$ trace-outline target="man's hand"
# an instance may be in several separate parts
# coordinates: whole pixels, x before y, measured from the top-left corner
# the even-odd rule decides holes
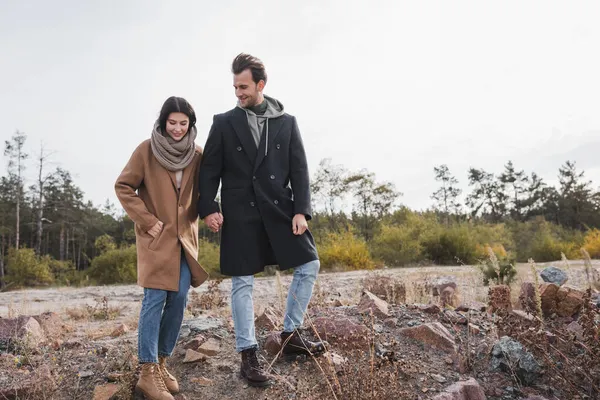
[[[217,233],[222,225],[223,223],[223,216],[221,213],[217,212],[209,215],[204,218],[205,223],[212,232]]]
[[[297,235],[301,235],[308,229],[308,225],[304,214],[296,214],[293,219],[292,224],[292,229],[294,234]]]
[[[162,230],[164,225],[163,222],[159,221],[147,232],[154,238],[155,238],[159,235]]]

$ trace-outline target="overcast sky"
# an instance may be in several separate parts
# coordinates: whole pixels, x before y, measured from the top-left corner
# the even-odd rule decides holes
[[[270,78],[265,93],[279,99],[290,114],[297,116],[313,173],[323,157],[354,171],[366,167],[382,181],[392,181],[404,195],[400,202],[417,209],[429,208],[434,189],[433,167],[445,162],[466,190],[467,170],[471,166],[499,173],[508,159],[528,172],[534,171],[552,183],[559,168],[567,159],[576,161],[596,186],[600,185],[600,1],[324,1],[160,1],[156,0],[88,1],[3,0],[0,4],[0,136],[2,143],[18,129],[28,134],[27,150],[34,155],[42,142],[54,152],[54,163],[70,171],[88,199],[97,204],[116,200],[113,184],[135,147],[148,137],[163,101],[172,95],[188,98],[198,114],[198,144],[203,146],[214,114],[224,112],[236,106],[229,65],[236,54],[248,51],[265,61]],[[1,158],[0,174],[6,173],[6,158]],[[27,176],[33,181],[34,165],[31,161]]]

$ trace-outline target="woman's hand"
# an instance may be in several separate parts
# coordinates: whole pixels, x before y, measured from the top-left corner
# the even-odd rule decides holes
[[[155,238],[159,235],[162,230],[164,225],[163,222],[159,221],[147,232],[154,238]]]

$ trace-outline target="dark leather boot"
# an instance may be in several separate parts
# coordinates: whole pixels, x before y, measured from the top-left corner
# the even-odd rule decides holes
[[[242,359],[241,366],[241,375],[247,382],[250,386],[257,387],[268,387],[271,383],[267,375],[262,370],[259,363],[257,355],[257,350],[253,348],[241,352]]]
[[[297,331],[291,332],[281,332],[281,341],[283,346],[282,353],[285,356],[294,356],[299,355],[314,356],[318,356],[322,354],[326,351],[327,342],[313,342],[304,337]]]

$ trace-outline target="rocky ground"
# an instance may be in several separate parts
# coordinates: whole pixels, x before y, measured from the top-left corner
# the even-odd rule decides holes
[[[182,390],[179,399],[497,399],[598,399],[600,352],[597,345],[597,321],[596,292],[584,293],[588,281],[581,262],[568,266],[555,262],[559,270],[545,269],[547,265],[537,265],[538,285],[530,266],[520,266],[517,279],[511,287],[496,286],[491,289],[481,285],[481,277],[474,267],[429,267],[321,274],[306,320],[305,334],[328,340],[330,353],[316,359],[284,361],[278,355],[282,305],[291,276],[257,278],[255,293],[256,323],[263,361],[276,383],[266,391],[249,387],[238,377],[239,357],[235,352],[228,297],[230,281],[214,282],[192,291],[181,337],[170,363],[172,373],[179,378]],[[137,319],[143,290],[135,286],[35,289],[0,294],[0,399],[131,399],[131,388],[136,379]]]

